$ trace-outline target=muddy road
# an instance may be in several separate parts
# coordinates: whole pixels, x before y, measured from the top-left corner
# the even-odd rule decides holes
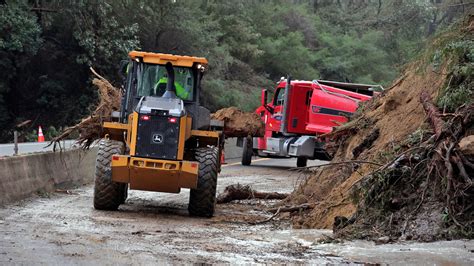
[[[339,244],[317,244],[323,234],[331,234],[326,230],[293,230],[285,216],[268,223],[253,225],[249,223],[267,219],[271,215],[261,210],[276,202],[257,200],[250,200],[217,206],[215,217],[207,219],[189,217],[187,211],[189,193],[185,190],[178,194],[172,194],[130,191],[128,200],[115,212],[96,211],[92,207],[92,186],[45,195],[0,208],[0,264],[10,263],[21,264],[87,264],[91,263],[110,264],[193,263],[372,263],[468,264],[474,264],[474,241],[450,241],[425,244],[411,243],[379,245],[364,241],[350,242]],[[238,163],[230,163],[224,166],[218,182],[218,192],[228,185],[238,183],[251,185],[255,190],[291,192],[302,176],[287,170],[297,164],[294,160],[272,160],[262,159],[254,162],[252,167],[243,167]]]

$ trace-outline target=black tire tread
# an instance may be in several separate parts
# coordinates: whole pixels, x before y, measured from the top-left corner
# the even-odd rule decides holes
[[[251,139],[247,138],[245,138],[243,142],[243,149],[241,163],[242,165],[247,166],[251,165],[251,162],[253,154],[253,150],[252,143]]]
[[[196,148],[195,154],[195,158],[199,163],[198,184],[196,189],[191,189],[188,210],[191,216],[212,217],[214,213],[216,200],[216,195],[217,179],[219,164],[219,151],[217,147]]]
[[[124,203],[126,199],[126,189],[128,192],[128,184],[123,183],[119,183],[112,181],[111,168],[111,162],[113,154],[123,154],[124,148],[124,144],[118,141],[102,139],[100,142],[96,160],[94,196],[94,200],[93,201],[95,209],[104,210],[116,210],[120,204]]]

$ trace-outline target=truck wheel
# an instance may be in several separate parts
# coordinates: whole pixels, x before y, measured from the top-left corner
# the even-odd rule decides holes
[[[241,164],[247,166],[251,165],[251,161],[253,153],[253,143],[252,138],[244,138],[243,144],[243,148]]]
[[[204,148],[198,148],[195,152],[195,158],[199,163],[198,180],[196,189],[191,189],[188,210],[190,215],[205,217],[212,217],[215,209],[216,195],[217,178],[219,163],[219,152],[217,147],[208,147]]]
[[[113,154],[123,154],[124,149],[124,145],[122,142],[111,140],[102,139],[99,146],[96,162],[94,195],[94,208],[101,210],[116,210],[120,204],[126,200],[125,192],[128,188],[126,183],[120,183],[112,181],[111,162]]]
[[[307,165],[307,161],[308,159],[304,157],[298,157],[297,160],[297,167],[306,167]]]

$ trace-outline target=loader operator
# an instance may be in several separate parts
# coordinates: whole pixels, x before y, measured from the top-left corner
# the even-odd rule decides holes
[[[189,96],[189,91],[186,90],[182,85],[177,82],[174,82],[174,85],[176,89],[176,94],[179,98],[183,100],[187,100]],[[155,85],[155,90],[161,86],[166,86],[168,78],[165,74]]]

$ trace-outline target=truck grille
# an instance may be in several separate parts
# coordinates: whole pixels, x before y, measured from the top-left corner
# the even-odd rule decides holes
[[[177,156],[179,140],[179,118],[172,118],[168,116],[150,115],[140,115],[138,126],[136,149],[135,155],[139,157],[162,159],[176,160]],[[174,122],[170,122],[170,118],[174,120]]]

